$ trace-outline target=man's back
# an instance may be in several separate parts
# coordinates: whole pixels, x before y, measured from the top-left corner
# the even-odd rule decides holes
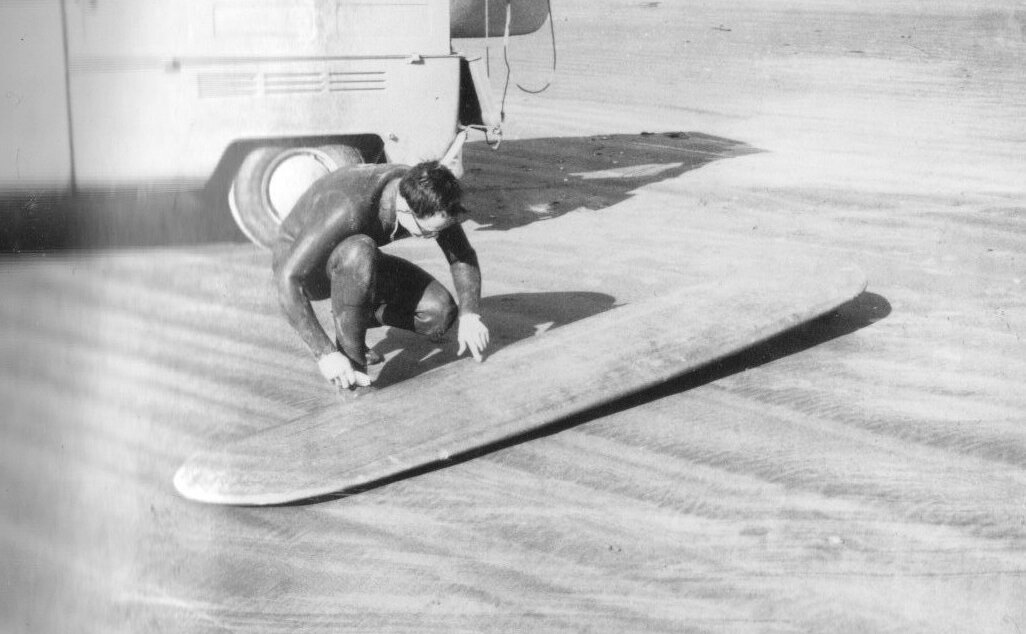
[[[380,246],[390,242],[389,229],[383,226],[379,215],[382,192],[390,181],[400,178],[408,170],[407,166],[374,164],[344,167],[319,179],[300,197],[292,211],[283,221],[274,248],[274,268],[277,274],[284,267],[291,269],[290,274],[302,276],[314,271],[321,272],[335,246],[351,235],[364,234],[371,238]]]
[[[338,238],[342,239],[357,233],[363,233],[372,237],[380,244],[387,243],[387,236],[379,236],[380,223],[377,222],[381,192],[391,179],[400,178],[409,169],[405,166],[373,164],[343,167],[317,180],[299,199],[291,212],[283,221],[279,231],[279,240],[296,241],[306,233],[326,229],[344,230],[348,228],[351,232]],[[386,238],[384,242],[379,242],[378,237]]]

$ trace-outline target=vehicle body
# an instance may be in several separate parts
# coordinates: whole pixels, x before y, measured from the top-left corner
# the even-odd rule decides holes
[[[460,111],[480,114],[488,86],[475,86],[467,60],[452,50],[450,33],[474,36],[483,29],[484,0],[120,0],[0,0],[3,104],[0,121],[0,193],[103,191],[141,183],[170,190],[212,186],[221,174],[239,227],[255,242],[266,244],[295,199],[316,177],[343,164],[362,161],[411,163],[444,156],[458,134]],[[513,1],[513,5],[533,6],[533,13],[517,10],[522,32],[539,28],[546,17],[536,0]],[[490,0],[498,21],[500,35],[505,1]],[[464,22],[481,20],[479,28]]]

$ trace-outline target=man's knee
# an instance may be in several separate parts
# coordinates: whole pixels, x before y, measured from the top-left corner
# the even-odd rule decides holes
[[[436,337],[443,335],[452,325],[457,317],[458,309],[451,295],[447,292],[433,293],[425,296],[418,307],[416,319],[418,331],[427,336]]]
[[[329,277],[333,279],[339,275],[361,278],[365,277],[369,280],[378,252],[375,242],[368,235],[353,235],[342,241],[332,252],[327,261],[326,270]]]

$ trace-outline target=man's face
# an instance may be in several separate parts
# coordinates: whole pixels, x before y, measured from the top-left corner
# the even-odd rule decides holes
[[[403,223],[407,230],[413,235],[420,238],[429,239],[435,238],[442,230],[459,223],[457,219],[444,212],[440,212],[425,218],[416,218],[405,199],[400,194],[397,198],[396,212],[400,214],[405,214],[410,222]]]

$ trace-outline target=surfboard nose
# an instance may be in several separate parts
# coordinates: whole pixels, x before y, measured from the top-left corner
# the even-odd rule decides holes
[[[180,495],[188,499],[201,502],[216,503],[217,489],[210,480],[210,478],[205,478],[203,470],[195,467],[191,458],[176,471],[173,480],[173,485]]]
[[[217,462],[209,452],[201,452],[190,457],[176,472],[173,478],[173,484],[178,493],[189,500],[211,504],[252,505],[267,504],[267,501],[260,502],[259,496],[245,494],[246,488],[239,480],[237,471],[225,469],[223,461]],[[216,469],[215,464],[219,465]]]

